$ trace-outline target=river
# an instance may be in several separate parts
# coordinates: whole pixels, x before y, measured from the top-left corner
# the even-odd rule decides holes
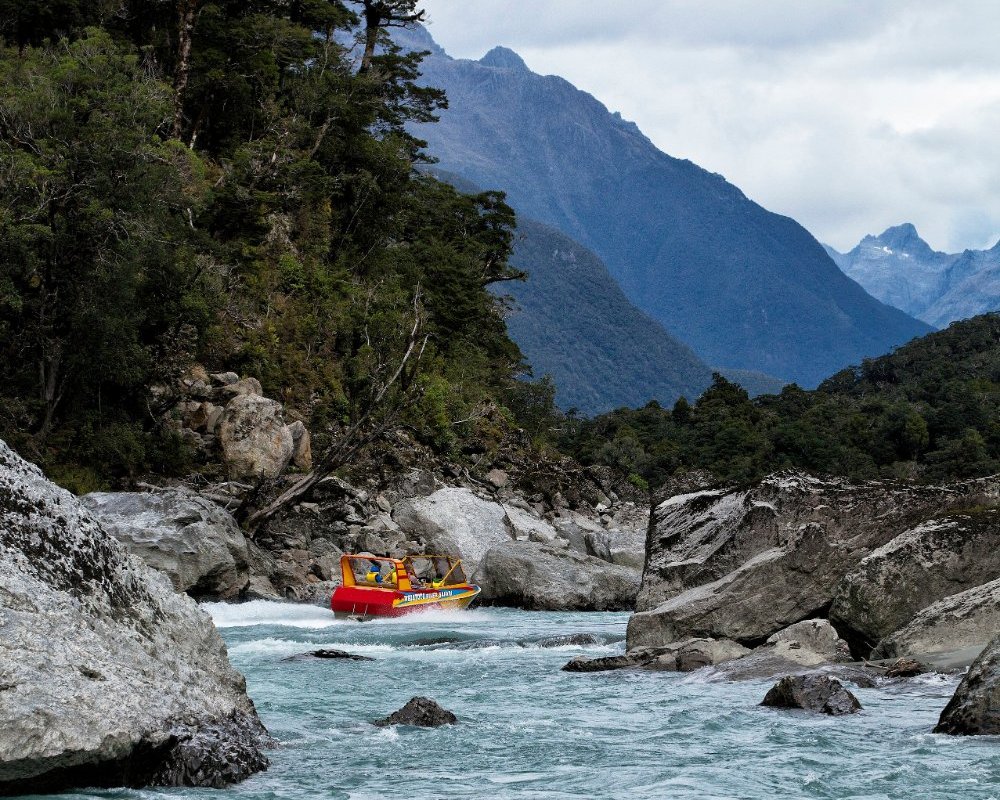
[[[855,691],[865,708],[859,715],[838,719],[761,708],[758,704],[772,681],[728,683],[697,672],[687,675],[633,671],[587,674],[564,673],[558,669],[573,656],[614,654],[623,651],[627,613],[546,613],[487,608],[458,612],[432,612],[403,619],[361,623],[335,621],[325,608],[255,601],[244,605],[205,604],[226,639],[234,665],[243,671],[262,719],[282,745],[271,753],[271,769],[230,790],[120,790],[60,796],[176,800],[236,797],[252,800],[313,800],[399,798],[854,798],[983,799],[1000,797],[1000,741],[937,736],[929,733],[956,685],[956,679],[930,675],[906,682]],[[459,716],[460,724],[436,729],[376,728],[369,722],[398,708],[414,695],[431,696]],[[373,657],[375,662],[282,659],[325,646]],[[541,647],[541,639],[573,633],[593,633],[600,645]]]

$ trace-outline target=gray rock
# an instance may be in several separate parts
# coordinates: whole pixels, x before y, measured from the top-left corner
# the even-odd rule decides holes
[[[822,619],[813,619],[799,622],[772,635],[765,644],[774,654],[791,662],[806,666],[851,661],[851,655],[847,643],[842,639],[828,620]]]
[[[572,672],[591,672],[635,668],[656,671],[672,671],[687,672],[744,658],[751,651],[737,643],[727,640],[692,639],[662,647],[636,649],[622,655],[595,658],[577,657],[563,666],[562,670]]]
[[[572,659],[561,668],[562,671],[587,673],[592,672],[600,672],[639,667],[643,663],[642,656],[642,651],[632,651],[634,652],[620,655],[594,658],[590,658],[583,656],[578,656]]]
[[[688,672],[741,659],[747,656],[751,650],[731,640],[701,639],[692,639],[670,645],[665,652],[643,665],[643,669]]]
[[[307,582],[296,586],[287,586],[285,592],[285,599],[300,603],[329,608],[333,591],[341,584],[339,573],[336,580],[324,580],[311,583]]]
[[[372,723],[380,727],[393,725],[410,725],[422,727],[436,727],[448,724],[454,724],[458,722],[457,718],[452,712],[445,709],[432,699],[424,697],[414,697],[404,706],[387,717]]]
[[[184,416],[184,424],[199,433],[208,434],[214,433],[214,427],[210,423],[218,420],[221,416],[222,409],[209,401],[194,404],[190,403],[186,404],[187,410]]]
[[[261,384],[259,380],[253,377],[245,378],[220,386],[217,390],[217,394],[221,397],[226,400],[243,395],[243,396],[252,395],[261,396],[263,392]]]
[[[466,488],[443,488],[427,496],[404,499],[394,506],[392,518],[406,534],[422,538],[428,551],[461,557],[466,576],[474,573],[489,549],[495,545],[511,541],[512,537],[504,509],[497,503],[479,498]]]
[[[261,575],[252,575],[246,588],[243,597],[248,600],[282,600],[283,596],[272,583],[268,577]]]
[[[1000,629],[1000,578],[938,601],[917,613],[911,621],[879,642],[872,654],[872,658],[926,657],[966,650],[973,659]],[[958,664],[971,659],[959,658]]]
[[[914,659],[899,659],[888,666],[885,674],[887,678],[905,678],[914,677],[928,672],[927,666],[920,662]]]
[[[288,426],[289,431],[292,437],[293,447],[291,460],[296,467],[303,471],[309,471],[312,467],[311,436],[303,422],[296,420]]]
[[[255,394],[239,394],[228,403],[218,428],[218,437],[224,461],[231,480],[269,478],[278,477],[287,466],[293,454],[293,434],[282,420],[282,404]]]
[[[245,679],[230,665],[223,642],[208,616],[189,598],[174,591],[168,579],[130,554],[75,497],[46,480],[42,473],[0,442],[0,658],[0,754],[0,794],[63,790],[75,786],[139,786],[153,783],[222,786],[267,767],[262,750],[269,740],[245,691]]]
[[[608,550],[609,560],[613,563],[642,570],[644,566],[645,558],[646,532],[645,528],[611,530],[603,535]]]
[[[1000,735],[1000,636],[993,638],[970,667],[942,714],[934,732],[956,735]]]
[[[746,490],[706,490],[670,498],[655,508],[642,588],[628,630],[628,647],[655,646],[691,637],[728,638],[747,643],[755,643],[800,620],[820,615],[831,604],[838,582],[868,554],[913,526],[915,521],[980,498],[997,496],[997,481],[987,479],[937,487],[913,487],[880,480],[857,484],[838,479],[820,479],[793,472],[772,475]]]
[[[827,620],[807,620],[788,627],[774,634],[763,644],[737,661],[720,662],[715,677],[731,680],[745,680],[771,678],[783,674],[801,674],[832,665],[841,665],[851,660],[848,645],[840,638]]]
[[[149,566],[166,574],[176,590],[197,597],[236,598],[247,585],[249,578],[249,555],[247,541],[232,516],[217,505],[189,491],[178,489],[159,489],[151,492],[94,493],[81,497],[81,502],[98,520],[103,527]]]
[[[376,659],[358,654],[354,654],[338,649],[326,648],[286,657],[281,661],[296,661],[318,659],[341,660],[364,661],[370,662]]]
[[[223,372],[219,373],[212,373],[210,376],[212,383],[218,386],[225,386],[237,383],[240,380],[238,374],[234,372]]]
[[[543,648],[550,648],[566,646],[575,646],[596,645],[600,643],[597,637],[589,633],[579,633],[550,637],[546,637],[535,642],[536,646]]]
[[[878,642],[907,623],[922,609],[953,594],[978,586],[1000,575],[1000,509],[984,509],[925,522],[904,532],[870,554],[843,578],[837,587],[829,614],[831,621],[848,636],[858,653],[866,656]]]
[[[400,479],[393,493],[392,503],[403,499],[429,496],[442,487],[433,473],[425,470],[413,469]]]
[[[823,675],[800,675],[784,677],[768,691],[761,705],[770,707],[794,709],[798,709],[835,716],[857,713],[863,708],[857,698],[836,679]]]
[[[509,477],[505,471],[498,469],[492,469],[487,473],[486,478],[489,483],[496,489],[500,489],[506,486],[509,482]]]
[[[550,545],[532,542],[508,542],[491,547],[473,576],[473,581],[482,587],[481,601],[527,609],[546,610],[621,610],[631,608],[639,585],[638,571]]]

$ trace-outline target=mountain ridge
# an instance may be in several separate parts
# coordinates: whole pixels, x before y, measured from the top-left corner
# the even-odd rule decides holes
[[[960,253],[946,253],[933,250],[910,222],[888,228],[879,235],[867,235],[850,251],[842,253],[828,245],[823,245],[839,267],[879,299],[940,328],[953,322],[1000,309],[1000,241],[990,249],[982,250],[967,249]]]
[[[600,257],[630,300],[712,365],[768,373],[809,387],[846,365],[885,352],[932,328],[874,299],[838,269],[817,241],[795,221],[765,210],[721,176],[657,150],[636,125],[610,112],[600,101],[557,76],[540,76],[526,69],[490,66],[496,55],[476,61],[453,59],[438,49],[423,62],[424,83],[443,88],[454,101],[438,123],[414,128],[443,168],[481,185],[502,188],[518,212],[555,227]],[[429,51],[426,30],[404,45]]]

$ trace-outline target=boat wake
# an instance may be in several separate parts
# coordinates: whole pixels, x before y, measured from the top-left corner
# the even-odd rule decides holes
[[[224,603],[203,603],[200,607],[211,616],[216,627],[223,628],[261,626],[280,626],[297,628],[318,629],[340,625],[351,624],[336,619],[330,609],[318,606],[274,601],[256,600],[238,604]]]

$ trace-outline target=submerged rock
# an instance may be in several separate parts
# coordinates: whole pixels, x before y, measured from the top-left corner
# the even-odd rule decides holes
[[[599,672],[638,667],[655,657],[646,651],[639,650],[626,654],[593,658],[582,656],[575,657],[562,667],[561,671],[574,672]]]
[[[375,662],[374,658],[357,654],[353,654],[339,649],[319,649],[309,652],[295,655],[284,658],[283,661],[297,661],[315,659],[346,660]]]
[[[418,696],[413,698],[404,706],[387,717],[374,722],[376,726],[383,727],[394,725],[410,725],[422,727],[436,727],[448,724],[454,724],[458,722],[457,718],[452,712],[445,709],[432,699]]]
[[[536,542],[507,542],[489,549],[472,580],[482,588],[481,601],[535,610],[623,610],[632,608],[641,577],[637,570],[614,564],[570,550]]]
[[[1000,636],[996,636],[987,646],[971,666],[956,690],[951,700],[942,713],[934,732],[956,735],[1000,735]]]
[[[57,487],[0,441],[0,687],[0,794],[59,790],[77,786],[138,786],[152,784],[222,786],[245,778],[268,765],[262,749],[270,742],[245,691],[245,680],[229,663],[224,643],[209,618],[190,598],[176,592],[168,579],[130,554],[76,498]]]
[[[743,658],[751,652],[746,648],[729,640],[693,639],[662,647],[631,650],[624,655],[595,658],[576,657],[561,668],[565,672],[594,672],[633,668],[655,671],[672,671],[687,672]]]
[[[145,492],[93,493],[81,497],[81,503],[94,514],[103,527],[149,566],[166,574],[176,590],[200,597],[236,598],[247,586],[249,579],[249,555],[247,541],[232,515],[212,502],[186,490],[174,489],[159,489]]]
[[[600,640],[594,635],[589,633],[576,633],[544,638],[532,643],[541,648],[551,648],[565,646],[578,646],[595,645],[600,644]]]
[[[796,709],[836,716],[856,713],[862,709],[861,704],[853,694],[842,686],[838,680],[824,675],[785,676],[768,691],[761,705],[770,707]]]

